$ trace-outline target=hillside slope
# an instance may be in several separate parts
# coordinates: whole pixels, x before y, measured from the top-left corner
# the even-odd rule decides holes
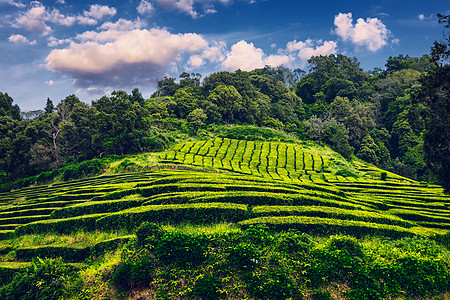
[[[182,143],[159,155],[159,162],[138,172],[124,173],[108,173],[101,176],[40,186],[34,186],[0,194],[0,232],[1,276],[7,282],[20,269],[29,266],[34,257],[62,258],[77,268],[86,269],[89,258],[101,256],[135,239],[134,232],[143,222],[152,222],[167,226],[213,226],[225,223],[233,232],[261,226],[273,232],[287,232],[293,230],[319,236],[328,236],[332,234],[348,234],[355,237],[428,238],[440,240],[447,236],[450,229],[450,199],[439,186],[423,184],[389,173],[362,162],[349,163],[330,150],[314,146],[276,142],[263,142],[217,138],[204,141]],[[139,165],[131,159],[126,158],[115,165],[118,169],[139,169]]]

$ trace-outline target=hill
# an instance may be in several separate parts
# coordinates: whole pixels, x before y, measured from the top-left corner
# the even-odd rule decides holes
[[[179,143],[164,152],[121,157],[108,164],[106,172],[99,176],[25,187],[0,194],[0,262],[1,295],[6,299],[30,297],[61,298],[200,299],[327,299],[333,298],[368,299],[438,297],[448,298],[450,254],[448,250],[450,223],[450,200],[440,186],[417,182],[383,170],[359,160],[350,163],[329,148],[318,146],[310,142],[216,138]]]

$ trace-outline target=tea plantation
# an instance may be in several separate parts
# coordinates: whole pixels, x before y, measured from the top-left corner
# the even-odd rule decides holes
[[[440,186],[417,182],[382,170],[360,161],[349,163],[330,150],[318,146],[289,143],[216,138],[207,140],[177,144],[170,150],[156,154],[151,166],[142,166],[125,157],[114,165],[123,172],[109,171],[100,176],[24,187],[0,194],[0,299],[435,299],[450,299],[450,198]]]

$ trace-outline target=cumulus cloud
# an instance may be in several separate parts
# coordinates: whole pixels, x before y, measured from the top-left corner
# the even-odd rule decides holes
[[[227,54],[226,58],[221,65],[226,69],[230,71],[234,71],[238,69],[245,71],[250,71],[256,68],[260,68],[264,67],[264,63],[263,59],[264,53],[262,49],[255,47],[253,43],[248,43],[242,39],[241,41],[235,44],[231,47],[231,51]]]
[[[14,34],[16,35],[11,35],[8,39],[8,41],[17,44],[21,44],[36,45],[36,40],[30,41],[29,41],[27,37],[24,36],[19,34]]]
[[[354,25],[353,22],[352,13],[339,13],[335,18],[334,23],[337,28],[333,31],[344,41],[349,41],[358,46],[365,47],[371,51],[374,52],[384,47],[387,43],[390,32],[382,22],[377,18],[367,18],[366,20],[359,18]]]
[[[242,39],[241,41],[235,44],[231,47],[231,51],[227,52],[226,59],[222,63],[222,67],[230,71],[234,71],[238,69],[245,71],[250,71],[256,68],[261,68],[267,65],[274,67],[282,65],[287,65],[292,62],[293,58],[287,55],[283,54],[275,55],[271,55],[267,56],[262,49],[255,47],[253,43],[248,43]]]
[[[48,35],[51,31],[51,27],[46,24],[45,21],[48,20],[48,13],[45,7],[40,2],[32,2],[32,7],[27,11],[20,14],[13,22],[12,26],[16,28],[23,28],[29,31],[41,32],[42,35]]]
[[[56,37],[50,36],[48,39],[47,47],[54,47],[58,46],[72,42],[72,40],[70,39],[57,39]]]
[[[194,0],[157,0],[158,3],[167,9],[172,9],[180,11],[188,14],[195,18],[199,15],[198,14],[194,9]]]
[[[14,6],[18,8],[25,8],[26,6],[26,5],[20,2],[16,2],[12,0],[0,0],[0,3],[6,3],[12,6]]]
[[[211,63],[223,62],[225,60],[225,56],[226,46],[225,42],[221,41],[220,42],[214,41],[206,48],[199,54],[192,55],[189,59],[187,63],[186,70],[190,71],[194,69],[198,68],[204,65],[208,61]]]
[[[301,41],[298,42],[295,40],[287,43],[286,50],[289,52],[297,52],[298,57],[303,60],[307,60],[313,56],[325,56],[336,53],[337,43],[334,41],[327,41],[307,39],[305,42]]]
[[[154,9],[153,5],[148,1],[146,0],[141,0],[141,1],[138,7],[137,8],[137,12],[141,15],[150,15],[153,13]]]
[[[115,8],[107,6],[103,6],[96,4],[92,5],[91,5],[88,11],[83,11],[83,15],[78,15],[76,18],[79,24],[86,25],[90,25],[92,26],[98,24],[98,21],[104,19],[104,18],[109,16],[109,17],[113,16],[118,12]]]
[[[129,31],[142,28],[146,26],[146,22],[142,21],[138,18],[134,21],[120,18],[118,21],[114,22],[106,22],[99,27],[99,29],[104,30],[110,30],[125,31]]]
[[[53,86],[54,85],[54,81],[53,80],[49,80],[44,82],[46,83],[44,84],[50,85],[48,86]]]
[[[44,36],[48,35],[53,31],[49,24],[50,23],[63,26],[71,26],[76,22],[88,25],[95,25],[99,22],[94,18],[102,18],[108,15],[115,14],[115,9],[106,6],[92,5],[89,11],[84,13],[84,15],[72,16],[74,15],[64,15],[57,9],[53,9],[51,10],[46,7],[40,2],[36,1],[32,1],[28,10],[19,14],[17,18],[16,17],[11,25],[15,28],[22,28],[30,31],[39,32]]]
[[[157,3],[166,9],[171,10],[176,10],[189,15],[193,18],[197,18],[207,14],[217,13],[217,10],[214,5],[215,3],[219,3],[223,5],[226,5],[232,2],[232,0],[156,0]],[[197,5],[202,7],[200,9],[196,9]]]
[[[103,19],[105,17],[109,16],[113,16],[118,12],[115,8],[107,6],[97,5],[99,4],[93,4],[95,5],[91,5],[89,11],[84,11],[83,15],[87,17],[90,17],[99,20]]]
[[[69,47],[62,49],[55,49],[46,58],[48,68],[52,70],[66,74],[74,78],[74,84],[79,87],[104,86],[133,86],[144,83],[152,83],[155,76],[161,76],[170,63],[179,59],[182,54],[194,55],[208,47],[208,42],[198,35],[190,33],[184,34],[172,34],[164,29],[135,29],[131,31],[117,31],[109,30],[97,33],[90,33],[84,36],[84,40],[79,43],[72,42]]]
[[[265,60],[265,65],[268,65],[273,67],[282,66],[280,65],[288,66],[293,60],[294,59],[290,56],[282,54],[278,55],[269,55]]]

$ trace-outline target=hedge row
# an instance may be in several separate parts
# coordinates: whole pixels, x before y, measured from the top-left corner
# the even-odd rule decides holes
[[[68,205],[79,203],[83,203],[85,201],[83,200],[74,200],[72,201],[66,201],[52,202],[48,202],[29,204],[19,205],[10,207],[6,209],[2,210],[2,212],[16,211],[21,210],[35,209],[44,208],[51,208],[55,209],[57,208],[61,208]]]
[[[135,236],[127,236],[123,237],[119,237],[100,242],[90,247],[79,248],[63,246],[45,246],[25,248],[17,248],[15,251],[17,260],[22,261],[28,261],[36,257],[55,258],[61,257],[65,262],[81,262],[93,255],[100,255],[108,251],[113,250],[132,239]]]
[[[0,214],[0,219],[10,218],[15,217],[23,216],[44,215],[49,215],[56,209],[52,208],[36,208],[34,209],[28,209],[12,211],[1,211]]]
[[[433,222],[439,222],[446,223],[450,224],[450,215],[446,215],[449,217],[434,215],[430,213],[425,213],[418,211],[402,210],[396,209],[392,209],[387,212],[400,217],[404,219],[416,221]]]
[[[0,225],[11,224],[24,224],[41,220],[49,219],[50,215],[35,215],[33,216],[28,216],[16,217],[6,218],[0,219]]]
[[[0,240],[4,240],[12,238],[15,236],[15,231],[13,230],[0,230]]]
[[[140,206],[142,201],[133,199],[128,200],[114,200],[104,201],[86,202],[56,210],[51,213],[50,217],[54,219],[68,218],[73,217],[84,215],[114,212],[138,206]]]
[[[74,229],[79,230],[91,231],[96,230],[109,230],[126,229],[131,230],[139,226],[143,221],[160,222],[171,222],[175,223],[188,222],[199,224],[204,224],[219,222],[236,222],[244,219],[248,217],[248,213],[247,206],[243,205],[226,203],[202,203],[198,204],[164,205],[154,205],[142,207],[137,207],[113,213],[94,214],[62,219],[53,219],[29,223],[16,228],[15,233],[19,235],[44,233],[53,232],[63,234],[72,233]]]
[[[146,221],[155,222],[163,222],[176,223],[189,222],[197,224],[204,224],[220,222],[236,222],[245,219],[248,215],[247,205],[243,205],[226,203],[197,203],[195,204],[163,205],[154,205],[134,208],[106,215],[98,219],[96,225],[98,229],[109,230],[124,228],[129,230],[138,227],[141,223]]]
[[[91,231],[96,229],[95,222],[98,218],[105,216],[107,214],[96,214],[92,215],[88,215],[64,219],[52,219],[41,221],[34,222],[30,223],[20,226],[15,229],[15,233],[18,235],[33,234],[46,233],[51,232],[63,234],[68,234],[72,233],[77,230]]]
[[[408,236],[413,236],[416,234],[409,229],[394,225],[378,224],[359,221],[322,218],[314,217],[292,216],[286,216],[284,217],[260,217],[239,222],[238,224],[244,229],[257,225],[263,225],[275,231],[288,231],[293,229],[308,233],[309,234],[326,235],[337,234],[347,234],[359,237],[370,235],[371,236],[387,236],[395,238],[400,238]]]
[[[363,209],[368,208],[361,205],[354,204],[350,202],[346,202],[300,194],[286,194],[255,192],[229,192],[224,194],[200,197],[195,201],[208,202],[217,202],[215,201],[226,202],[241,203],[251,205],[312,205],[325,206],[338,207],[352,209]]]
[[[383,224],[396,225],[407,228],[416,226],[416,224],[412,222],[406,221],[396,216],[369,211],[361,210],[351,210],[332,207],[308,206],[254,206],[251,212],[253,217],[276,216],[290,216],[290,215],[340,219],[360,221]]]

